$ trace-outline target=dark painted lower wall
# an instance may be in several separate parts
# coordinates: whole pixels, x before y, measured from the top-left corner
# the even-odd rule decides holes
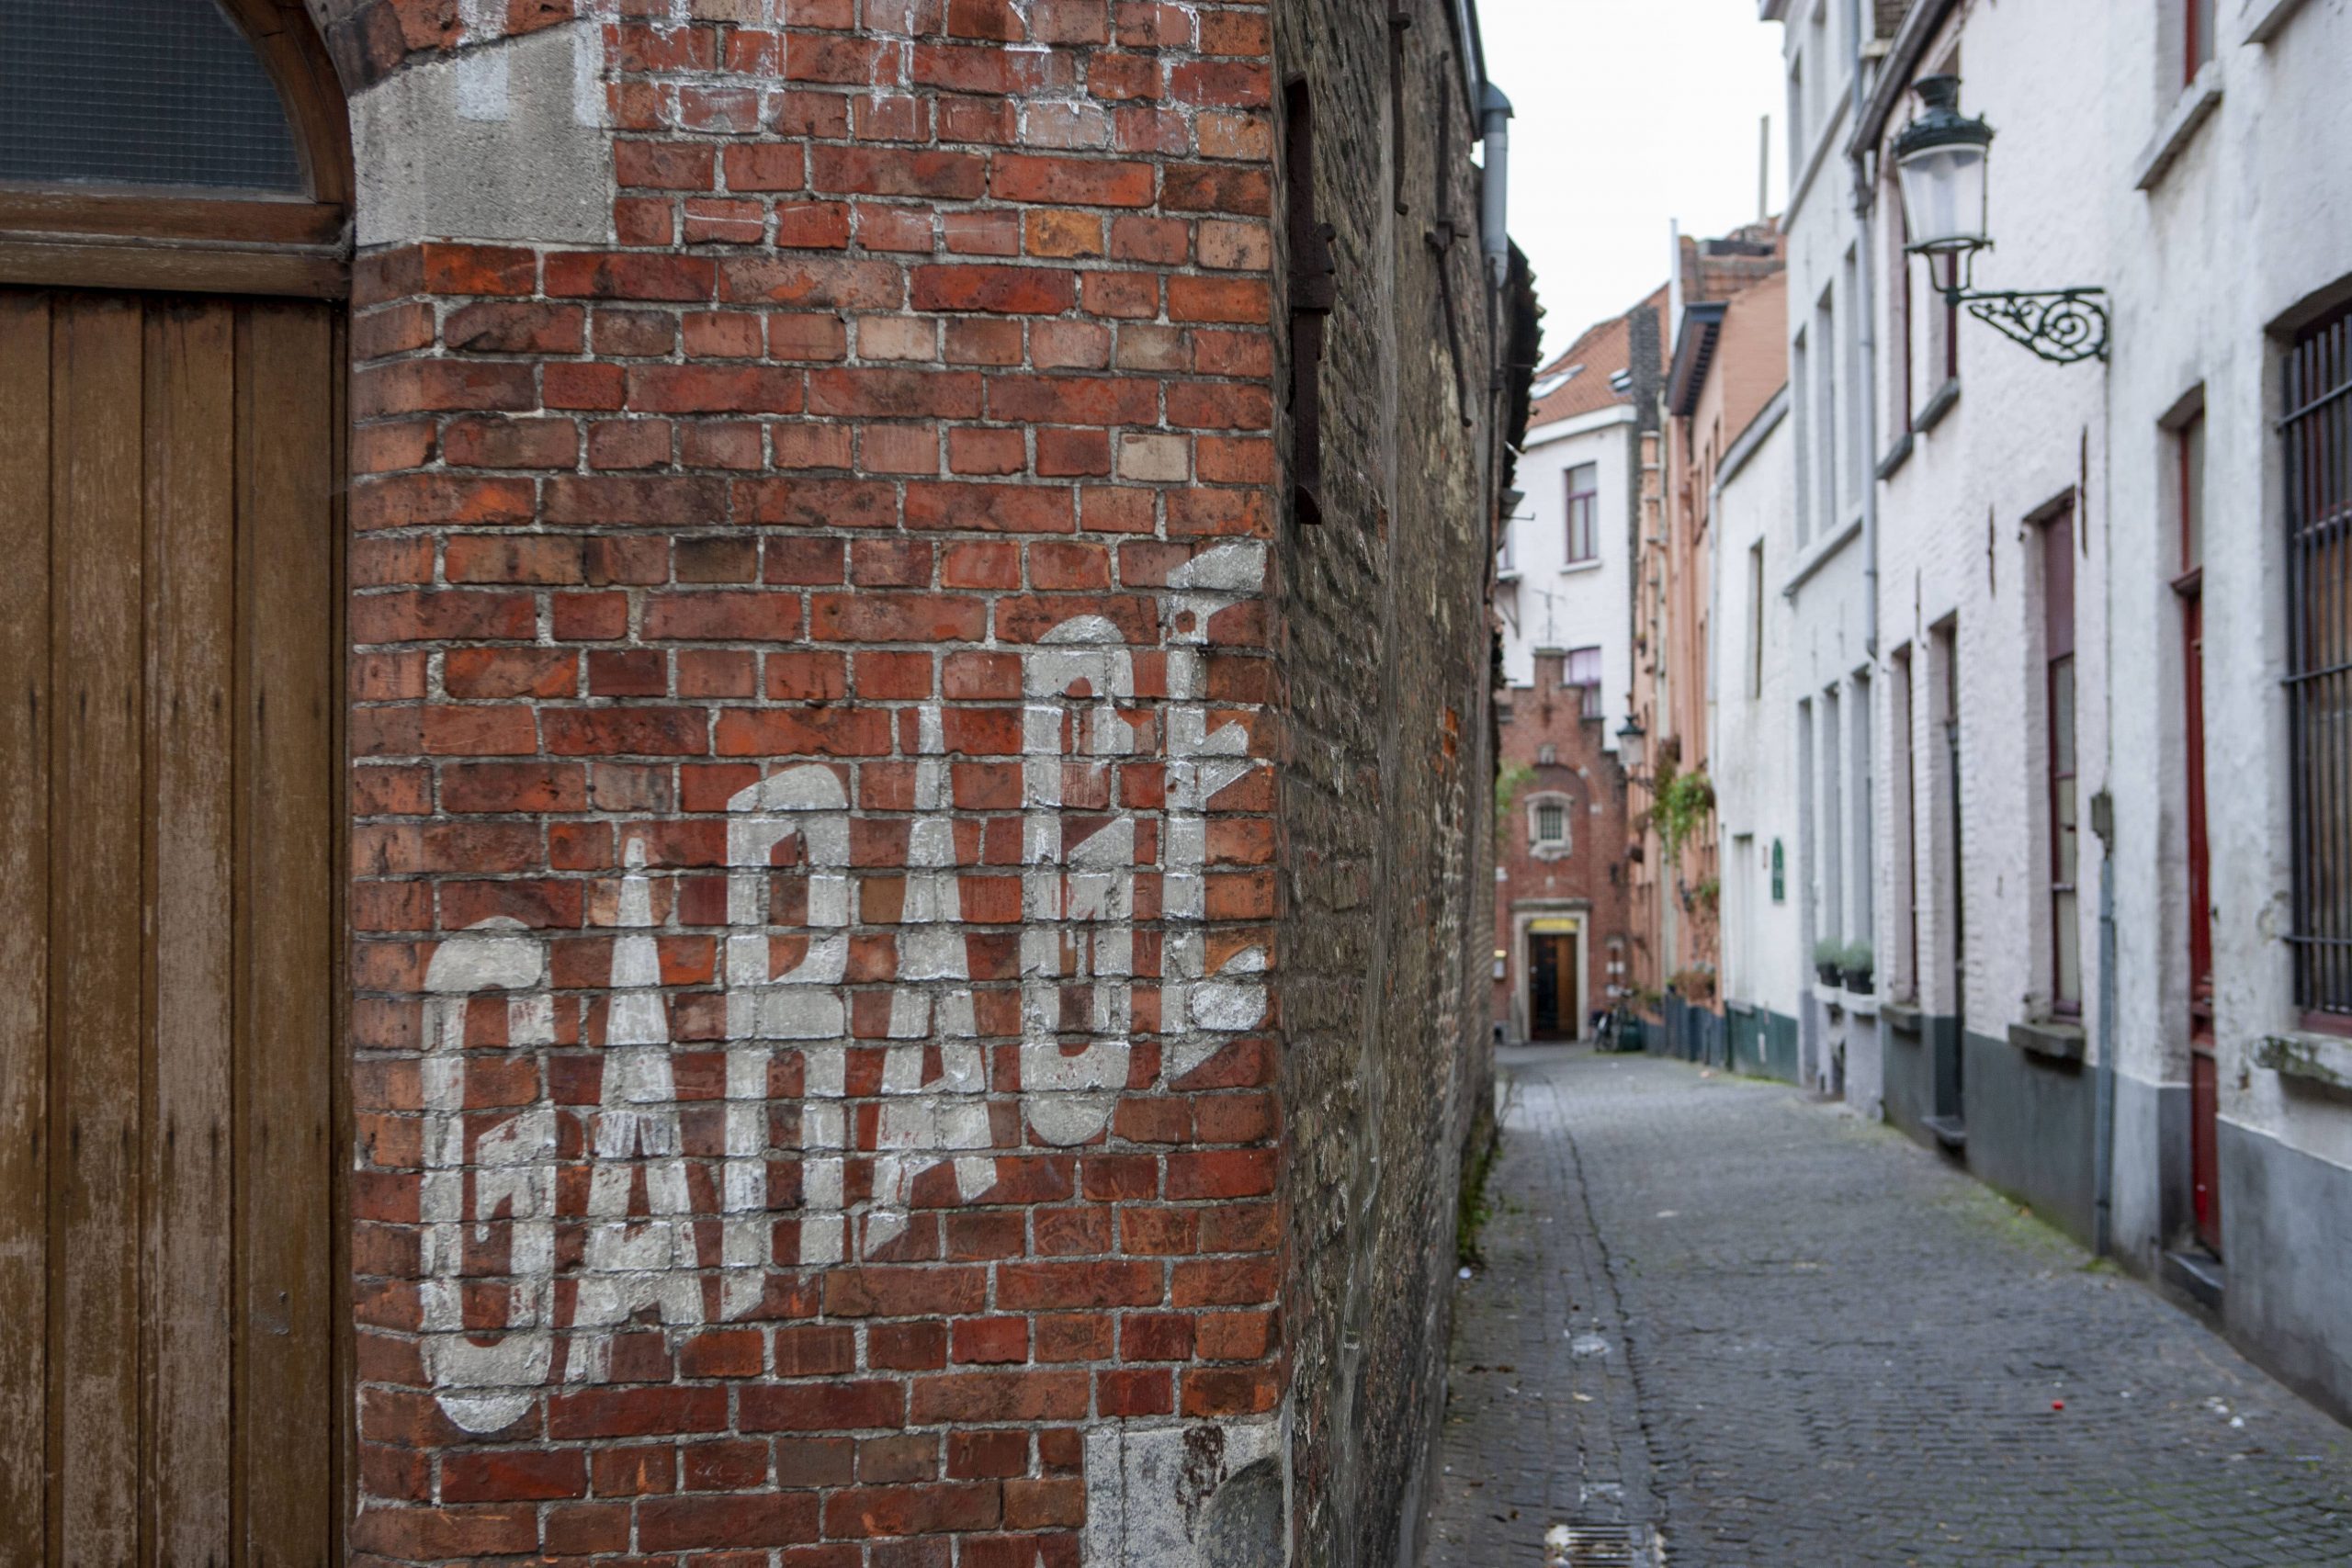
[[[2342,1418],[2352,1420],[2352,1172],[2224,1121],[2218,1128],[2227,1285],[2222,1316],[2230,1334],[2249,1354]]]
[[[1928,1014],[1902,1006],[1886,1006],[1880,1012],[1883,1080],[1883,1101],[1885,1119],[1907,1135],[1930,1147],[1939,1146],[1933,1130],[1926,1123],[1931,1116],[1964,1120],[1961,1091],[1963,1067],[1959,1019]]]
[[[1798,1024],[1794,1018],[1760,1008],[1736,1006],[1727,1010],[1725,1022],[1729,1066],[1734,1071],[1793,1083],[1798,1080]]]
[[[1973,1175],[2087,1246],[2092,1242],[2096,1184],[2096,1100],[2093,1076],[2079,1061],[2062,1061],[2027,1051],[2008,1042],[1967,1032],[1962,1041],[1967,1167]]]

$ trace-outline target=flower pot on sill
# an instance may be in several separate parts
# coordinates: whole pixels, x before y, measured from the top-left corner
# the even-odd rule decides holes
[[[1849,969],[1842,972],[1845,989],[1859,995],[1867,996],[1871,994],[1873,989],[1873,971],[1866,969],[1860,970]]]
[[[1837,965],[1827,964],[1816,964],[1816,976],[1824,985],[1834,987],[1839,986],[1841,979],[1840,972]]]

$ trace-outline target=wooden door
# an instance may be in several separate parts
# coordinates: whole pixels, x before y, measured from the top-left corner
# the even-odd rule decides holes
[[[2186,923],[2189,940],[2190,1164],[2194,1228],[2199,1241],[2219,1258],[2222,1245],[2221,1188],[2218,1166],[2218,1073],[2213,1022],[2213,969],[2203,675],[2201,570],[2203,526],[2204,415],[2200,410],[2176,434],[2182,574],[2174,582],[2181,608],[2188,866]]]
[[[9,686],[0,715],[0,1559],[11,1563],[318,1563],[339,1555],[341,1253],[336,1212],[339,747],[339,326],[322,304],[0,289],[0,667]]]
[[[1571,982],[1569,978],[1567,953],[1571,939],[1555,934],[1539,933],[1530,935],[1530,1038],[1543,1041],[1576,1035],[1570,1002]]]

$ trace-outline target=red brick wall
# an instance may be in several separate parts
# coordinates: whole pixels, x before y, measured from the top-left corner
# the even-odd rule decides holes
[[[1076,1563],[1086,1528],[1150,1538],[1101,1516],[1143,1453],[1130,1434],[1225,1422],[1209,1483],[1266,1450],[1278,1396],[1276,1126],[1262,982],[1275,910],[1262,546],[1272,532],[1267,17],[1262,5],[981,0],[695,2],[691,26],[606,25],[616,242],[592,250],[415,243],[362,257],[355,286],[352,584],[354,1235],[361,1554],[406,1562],[503,1554],[853,1565]],[[383,3],[345,18],[338,58],[377,73],[458,38],[444,7]],[[516,31],[570,8],[507,7]]]
[[[1497,863],[1503,874],[1494,885],[1494,947],[1505,953],[1503,971],[1492,985],[1493,1019],[1513,1039],[1525,1039],[1529,1020],[1514,1010],[1529,957],[1514,915],[1580,915],[1585,923],[1584,1013],[1613,1005],[1611,987],[1632,985],[1628,894],[1623,874],[1623,852],[1627,838],[1627,788],[1615,754],[1605,750],[1602,719],[1583,717],[1580,689],[1561,687],[1562,655],[1538,652],[1533,686],[1509,691],[1510,717],[1498,727],[1502,768],[1528,770],[1497,828]],[[1532,845],[1528,806],[1539,795],[1561,795],[1568,800],[1569,852],[1538,857]],[[1629,965],[1612,974],[1611,960]],[[1540,760],[1548,746],[1555,761]]]

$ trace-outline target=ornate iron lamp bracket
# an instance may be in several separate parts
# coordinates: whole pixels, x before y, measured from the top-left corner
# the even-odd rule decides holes
[[[2103,288],[2078,288],[2050,291],[1951,292],[1951,299],[2048,362],[2071,365],[2093,357],[2105,361],[2109,349],[2109,323]]]

